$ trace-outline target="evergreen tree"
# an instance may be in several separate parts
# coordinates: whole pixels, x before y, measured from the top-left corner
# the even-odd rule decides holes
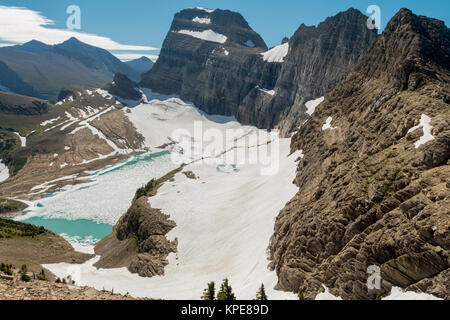
[[[201,298],[203,300],[215,300],[215,284],[214,282],[210,282],[209,284],[208,282],[208,287],[204,290],[203,295]]]
[[[265,292],[264,284],[261,284],[261,286],[257,292],[256,296],[256,300],[268,300],[268,298]]]
[[[45,272],[42,268],[41,271],[38,277],[38,279],[44,281],[48,281],[48,279],[46,277]]]
[[[304,293],[302,288],[299,288],[298,293],[298,299],[300,300],[304,300]]]
[[[224,279],[222,284],[220,290],[217,295],[217,300],[236,300],[236,298],[232,290],[232,288],[229,284],[228,279]]]

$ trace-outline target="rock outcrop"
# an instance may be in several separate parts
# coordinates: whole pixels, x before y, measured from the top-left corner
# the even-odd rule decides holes
[[[137,299],[127,295],[114,294],[114,292],[104,290],[100,291],[93,288],[85,287],[80,287],[51,281],[35,280],[33,279],[28,282],[20,281],[20,274],[15,270],[14,274],[11,276],[0,273],[0,300],[85,300],[150,300],[148,299]]]
[[[131,80],[125,75],[120,73],[116,73],[112,82],[106,85],[104,89],[108,91],[111,95],[116,96],[123,99],[130,100],[140,100],[142,97],[142,93],[138,89],[137,83]]]
[[[308,121],[300,127],[292,142],[292,150],[304,150],[304,158],[300,161],[296,181],[300,192],[289,202],[276,219],[275,230],[270,247],[271,257],[279,278],[278,289],[293,291],[303,288],[306,298],[313,298],[326,285],[332,293],[347,299],[368,299],[387,294],[393,286],[430,293],[449,300],[450,230],[450,169],[449,165],[450,143],[449,103],[450,99],[450,32],[443,22],[414,14],[403,8],[389,23],[354,71],[331,92]],[[381,271],[381,289],[369,291],[366,282],[368,278],[367,270],[370,265],[379,266]]]
[[[164,275],[164,268],[168,263],[167,257],[171,253],[177,253],[177,240],[171,241],[166,238],[166,234],[176,226],[175,222],[169,219],[169,216],[161,212],[161,210],[152,208],[149,202],[152,196],[156,195],[158,188],[166,181],[172,179],[175,174],[181,170],[181,167],[169,173],[160,179],[151,181],[144,187],[138,190],[129,209],[120,219],[114,227],[113,231],[110,235],[98,242],[95,248],[95,253],[101,256],[100,260],[94,265],[99,268],[112,268],[127,267],[130,272],[138,274],[143,277],[147,277],[160,276]]]
[[[355,9],[351,9],[327,20],[317,27],[301,26],[291,39],[283,39],[282,46],[277,47],[268,52],[266,45],[259,35],[251,29],[240,14],[225,10],[206,11],[198,8],[184,10],[176,14],[173,23],[165,40],[158,60],[150,71],[143,75],[140,85],[165,94],[178,94],[183,100],[191,101],[208,113],[214,114],[233,115],[242,123],[255,125],[261,128],[271,129],[280,124],[287,132],[295,128],[298,121],[306,118],[304,103],[311,99],[323,96],[348,74],[376,37],[376,31],[366,28],[367,17]]]

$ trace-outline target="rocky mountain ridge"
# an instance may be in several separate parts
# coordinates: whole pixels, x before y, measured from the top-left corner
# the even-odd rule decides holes
[[[333,89],[309,120],[301,126],[292,141],[292,150],[303,150],[304,156],[299,164],[296,182],[300,190],[278,216],[270,247],[271,257],[279,278],[278,289],[295,291],[302,287],[306,297],[312,298],[326,285],[332,293],[347,299],[366,299],[387,294],[393,286],[430,293],[449,300],[450,222],[449,202],[450,174],[448,162],[450,151],[449,110],[450,84],[450,31],[442,21],[416,15],[403,8],[391,21],[350,75]],[[368,268],[373,265],[379,267],[381,272],[381,286],[379,290],[367,290]]]
[[[176,14],[155,66],[143,76],[140,85],[165,94],[177,94],[183,99],[195,103],[200,109],[212,114],[234,115],[242,123],[255,125],[261,128],[271,129],[280,124],[288,133],[295,127],[294,123],[306,118],[304,103],[324,95],[335,85],[347,75],[376,36],[376,31],[366,28],[367,17],[355,9],[351,9],[327,20],[317,27],[307,27],[302,25],[290,40],[283,39],[283,44],[268,51],[264,41],[248,25],[240,14],[222,10],[206,11],[199,9],[187,9]]]

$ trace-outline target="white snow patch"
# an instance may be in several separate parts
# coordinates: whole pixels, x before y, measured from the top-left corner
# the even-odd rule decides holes
[[[16,134],[20,139],[21,143],[21,147],[26,147],[26,137],[23,137],[19,134],[21,133],[15,132],[13,133]]]
[[[254,88],[256,88],[260,91],[273,96],[275,95],[276,91],[272,89],[273,90],[271,90],[264,88],[260,88],[258,85]]]
[[[9,170],[7,166],[4,163],[0,162],[0,182],[6,181],[9,177]]]
[[[315,300],[342,300],[342,298],[340,297],[335,296],[329,292],[329,290],[326,286],[322,285],[325,291],[320,293],[316,295]]]
[[[280,63],[284,62],[284,59],[288,53],[289,49],[289,43],[287,42],[283,44],[275,47],[265,52],[261,53],[262,57],[263,55],[263,60],[269,62],[280,62]]]
[[[57,121],[61,119],[61,117],[57,117],[57,118],[47,120],[41,123],[40,126],[45,126],[51,124],[52,124]]]
[[[434,140],[434,137],[431,132],[433,127],[430,125],[431,119],[431,118],[424,114],[422,114],[421,117],[419,125],[416,126],[412,128],[407,132],[410,133],[420,128],[424,129],[423,130],[423,136],[421,136],[419,140],[414,143],[416,149],[420,147],[422,145],[430,141]]]
[[[324,97],[320,97],[320,98],[313,100],[311,100],[305,103],[307,110],[306,112],[311,116],[315,111],[316,107],[321,104],[324,100],[325,99]]]
[[[207,9],[209,8],[199,7],[195,7],[195,9],[201,10],[206,12],[211,13],[215,11],[216,10]]]
[[[104,98],[108,99],[112,99],[113,97],[108,91],[104,90],[99,88],[99,89],[94,90]]]
[[[211,24],[211,19],[209,18],[204,18],[196,17],[191,21],[203,24]]]
[[[333,130],[337,129],[337,127],[331,127],[332,117],[328,117],[326,120],[325,124],[322,126],[322,130],[324,131],[328,129]]]
[[[444,300],[442,299],[429,294],[423,293],[418,293],[411,291],[405,291],[398,287],[392,287],[391,292],[388,296],[382,299],[383,300]]]
[[[210,30],[198,31],[186,30],[182,30],[176,31],[177,33],[184,34],[203,40],[220,43],[224,44],[227,40],[226,36],[209,29]]]

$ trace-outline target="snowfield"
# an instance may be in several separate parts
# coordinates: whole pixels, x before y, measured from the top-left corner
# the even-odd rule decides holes
[[[262,57],[263,55],[263,60],[269,62],[277,62],[281,63],[284,62],[284,59],[288,53],[289,49],[289,43],[287,42],[283,44],[275,47],[265,52],[261,53]]]
[[[21,147],[26,147],[27,143],[25,142],[27,141],[26,137],[23,137],[19,134],[21,133],[15,132],[13,133],[16,134],[19,138],[21,142]]]
[[[6,165],[1,162],[0,163],[0,183],[7,180],[9,177],[9,170],[6,166]]]
[[[227,41],[227,37],[226,36],[216,32],[212,30],[197,31],[187,30],[180,30],[175,32],[178,32],[176,33],[184,34],[203,40],[220,43],[222,44],[226,42]]]
[[[170,299],[199,299],[208,281],[214,281],[219,285],[224,278],[228,277],[238,298],[243,299],[252,299],[261,283],[265,284],[269,297],[273,299],[296,299],[294,294],[272,290],[277,281],[276,273],[269,270],[266,250],[273,231],[274,219],[285,204],[299,190],[292,183],[296,173],[296,162],[298,154],[288,156],[290,148],[290,139],[282,139],[280,146],[280,169],[277,174],[262,176],[258,165],[243,165],[224,172],[213,166],[201,165],[194,163],[186,167],[184,171],[192,171],[200,178],[196,180],[190,179],[181,173],[177,174],[174,182],[168,182],[160,188],[157,195],[150,199],[152,207],[159,208],[178,224],[167,236],[172,239],[178,238],[178,253],[169,255],[169,264],[165,270],[165,277],[141,278],[128,272],[125,268],[110,270],[97,270],[92,266],[96,259],[89,261],[80,267],[78,283],[123,293],[129,292],[132,296],[143,296]],[[66,276],[75,266],[68,264],[45,265],[59,277]]]
[[[313,100],[311,100],[305,103],[305,105],[307,109],[306,113],[311,116],[315,111],[316,108],[323,102],[325,98],[324,97],[320,97],[320,98]]]
[[[204,18],[196,17],[191,21],[196,22],[202,24],[211,24],[211,19],[209,18]]]

